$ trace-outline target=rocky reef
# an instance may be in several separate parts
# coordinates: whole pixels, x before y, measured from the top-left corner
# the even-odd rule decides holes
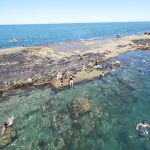
[[[90,100],[86,99],[88,98],[81,97],[74,100],[71,100],[68,105],[68,110],[69,108],[70,115],[72,119],[77,119],[81,117],[83,115],[90,112],[92,108],[92,106]]]
[[[13,141],[13,139],[14,141],[17,135],[16,130],[15,130],[11,128],[7,128],[7,129],[2,136],[1,134],[0,137],[0,148],[3,148],[9,144],[11,144]],[[0,132],[2,129],[1,127]]]
[[[137,47],[137,49],[142,50],[140,49],[145,50],[150,50],[150,39],[136,39],[138,40],[133,40],[133,43],[135,43]]]
[[[94,71],[92,70],[96,69],[94,68],[95,62],[100,63],[104,63],[106,52],[105,54],[99,53],[93,54],[95,53],[88,53],[81,55],[82,54],[74,55],[73,55],[69,57],[64,57],[60,59],[55,59],[55,58],[51,56],[47,56],[47,58],[43,59],[31,53],[30,55],[30,51],[24,50],[24,51],[8,54],[6,54],[0,55],[0,86],[0,94],[3,96],[7,95],[7,93],[17,91],[18,89],[22,89],[33,86],[50,85],[51,85],[51,81],[56,78],[58,71],[71,73],[72,74],[76,75],[76,73],[85,70],[88,72]],[[106,70],[109,68],[107,67],[103,67],[107,65],[102,64],[102,68]]]
[[[48,120],[46,121],[42,121],[48,125],[53,132],[53,138],[49,144],[52,148],[53,149],[72,149],[74,150],[78,148],[81,149],[84,147],[87,147],[87,145],[92,146],[85,140],[88,135],[91,134],[95,137],[97,133],[95,133],[96,130],[98,126],[97,124],[99,119],[101,119],[102,115],[101,107],[100,107],[91,101],[93,100],[85,97],[78,97],[77,99],[73,99],[68,102],[66,107],[55,106],[51,107],[53,103],[47,103],[45,104],[50,106],[49,112],[50,110],[51,114],[52,115],[45,116],[44,120]],[[41,141],[38,142],[41,144]],[[84,143],[86,144],[84,146],[83,142]]]
[[[96,69],[95,66],[97,64],[101,64],[106,66],[108,60],[123,53],[128,51],[141,49],[146,50],[150,50],[150,38],[148,33],[144,35],[140,35],[134,36],[124,37],[117,39],[109,40],[105,43],[100,43],[92,41],[92,45],[89,45],[90,49],[82,51],[72,51],[68,52],[56,51],[58,50],[53,51],[51,47],[23,47],[5,50],[1,50],[0,57],[0,95],[3,96],[7,95],[9,93],[14,92],[19,89],[33,86],[50,85],[56,88],[55,85],[51,84],[53,79],[55,79],[59,71],[64,72],[75,74],[82,71],[90,72]],[[99,68],[99,70],[108,71],[111,67]],[[90,41],[80,43],[81,46],[84,43],[83,48],[86,44],[86,49]],[[119,67],[121,64],[115,64],[113,65]],[[94,76],[99,76],[100,72]],[[77,41],[74,45],[78,45]],[[92,76],[87,79],[94,77]]]

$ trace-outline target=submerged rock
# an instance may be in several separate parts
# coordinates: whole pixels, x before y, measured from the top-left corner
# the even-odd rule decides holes
[[[47,118],[50,120],[50,124],[51,128],[53,131],[54,132],[59,133],[63,133],[65,131],[70,129],[70,124],[69,126],[70,122],[70,118],[68,113],[67,112],[67,108],[66,110],[61,108],[62,109],[57,110],[59,111],[52,112],[50,116]]]
[[[54,144],[55,148],[60,149],[61,149],[65,146],[65,142],[63,138],[59,137],[54,140]]]
[[[17,134],[16,132],[17,131],[11,128],[8,128],[4,133],[3,135],[0,135],[0,148],[2,148],[8,145],[9,144],[11,144],[14,139],[15,139]],[[2,129],[1,127],[0,132]]]
[[[71,100],[68,105],[69,113],[70,111],[70,116],[72,119],[76,119],[81,117],[83,115],[91,111],[92,107],[90,100],[88,100],[88,99],[84,97],[79,97],[81,98]]]
[[[38,141],[38,147],[41,149],[46,149],[48,144],[48,141],[44,139],[42,139]]]
[[[53,108],[53,104],[51,99],[47,101],[46,101],[42,107],[43,112],[49,111]]]

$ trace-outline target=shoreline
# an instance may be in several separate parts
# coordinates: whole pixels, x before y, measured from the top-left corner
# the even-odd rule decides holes
[[[105,65],[109,63],[108,60],[129,51],[142,50],[150,50],[150,35],[143,35],[137,35],[127,36],[116,39],[116,38],[112,39],[102,42],[98,40],[85,41],[75,42],[70,42],[51,46],[51,47],[42,46],[36,47],[23,47],[11,48],[0,50],[0,95],[4,96],[19,89],[32,86],[36,86],[49,84],[53,86],[57,89],[60,89],[56,80],[57,72],[67,72],[68,74],[72,74],[76,75],[75,84],[84,80],[89,80],[100,75],[102,71],[106,73],[111,71],[110,67],[98,69],[98,70],[94,67],[96,61],[100,65]],[[114,69],[116,69],[121,66],[117,66],[113,65]],[[69,86],[68,82],[64,84],[64,87]]]

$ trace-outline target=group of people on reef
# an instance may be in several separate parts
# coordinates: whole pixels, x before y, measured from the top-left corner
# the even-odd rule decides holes
[[[73,88],[74,82],[74,76],[73,75],[69,75],[68,77],[67,73],[58,72],[57,77],[58,82],[59,80],[59,84],[62,88],[64,85],[64,80],[68,80],[71,88],[72,86]]]
[[[3,135],[7,129],[8,128],[12,126],[13,126],[14,122],[14,116],[11,116],[13,117],[6,119],[8,120],[4,122],[2,126],[1,136],[2,135]],[[1,125],[0,124],[0,126],[1,126]]]

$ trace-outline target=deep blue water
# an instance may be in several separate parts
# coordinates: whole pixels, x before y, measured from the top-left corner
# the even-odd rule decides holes
[[[48,45],[52,43],[58,43],[70,41],[79,41],[83,39],[103,39],[108,38],[115,37],[117,33],[123,35],[140,34],[146,31],[150,31],[150,22],[140,22],[138,23],[100,23],[72,24],[55,24],[35,25],[1,25],[0,28],[0,49],[5,48],[22,46],[23,45],[27,46]],[[11,39],[14,38],[18,40],[18,42],[10,42],[10,38]]]

